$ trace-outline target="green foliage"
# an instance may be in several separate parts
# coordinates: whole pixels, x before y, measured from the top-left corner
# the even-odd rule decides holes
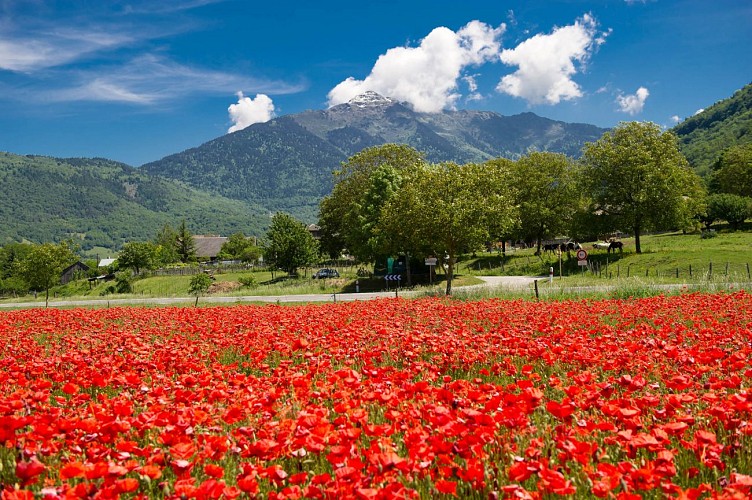
[[[219,254],[219,258],[225,260],[240,260],[244,262],[256,262],[262,254],[261,249],[254,244],[254,239],[248,238],[242,232],[238,232],[231,235],[225,243],[223,244]]]
[[[446,294],[450,295],[455,263],[460,253],[477,249],[494,234],[499,234],[512,225],[515,215],[512,203],[512,193],[504,180],[507,172],[502,164],[488,165],[443,163],[434,165],[417,164],[405,171],[405,178],[399,194],[392,197],[383,210],[380,229],[415,254],[447,256],[447,279]]]
[[[247,274],[239,277],[238,282],[243,286],[247,288],[255,288],[258,286],[258,282],[256,278],[253,274]]]
[[[191,232],[187,228],[185,219],[177,230],[175,244],[176,252],[180,261],[185,264],[196,261],[196,250],[195,241]]]
[[[115,278],[114,293],[119,293],[123,294],[128,293],[132,293],[133,289],[133,278],[131,274],[127,272],[117,272]]]
[[[60,282],[62,271],[67,267],[75,262],[75,256],[68,243],[64,242],[59,244],[46,243],[41,245],[34,246],[20,263],[19,273],[26,281],[31,289],[46,291],[46,304],[49,297],[49,289]]]
[[[345,249],[361,261],[371,261],[379,252],[386,242],[374,232],[382,207],[397,191],[401,182],[401,171],[423,162],[422,154],[407,145],[386,144],[381,146],[368,148],[349,158],[335,174],[336,183],[331,194],[322,201],[320,209],[319,225],[321,229],[322,246],[330,256],[335,257]]]
[[[169,265],[180,261],[180,257],[178,254],[177,244],[178,234],[169,224],[165,224],[156,235],[154,239],[155,250],[154,257],[154,262],[156,266],[160,267]]]
[[[268,224],[268,217],[263,209],[254,203],[237,201],[199,191],[174,180],[152,176],[142,171],[117,162],[101,159],[61,159],[37,156],[21,156],[0,152],[0,218],[7,223],[0,225],[0,241],[57,242],[73,238],[85,251],[100,246],[114,251],[127,241],[148,241],[165,224],[175,224],[183,217],[195,231],[228,234],[241,230],[251,234],[262,235]]]
[[[715,221],[720,220],[726,221],[734,229],[738,229],[748,217],[752,216],[752,198],[739,196],[732,194],[723,193],[710,195],[707,200],[707,209],[705,214],[701,216],[701,221],[709,228]]]
[[[288,214],[278,213],[273,216],[271,225],[266,236],[266,245],[264,249],[264,259],[268,264],[285,271],[290,275],[296,274],[298,268],[315,263],[318,259],[318,245],[304,224]]]
[[[197,296],[203,295],[207,293],[212,283],[212,278],[208,274],[204,273],[199,273],[190,278],[189,290],[189,294]]]
[[[690,164],[698,173],[705,175],[725,150],[734,146],[752,143],[752,83],[742,88],[729,98],[718,102],[696,115],[687,119],[673,129],[680,141],[680,149],[687,158]]]
[[[543,152],[533,152],[510,164],[510,181],[515,193],[515,204],[518,210],[523,239],[535,238],[540,252],[541,239],[547,239],[567,233],[571,222],[580,204],[580,194],[577,184],[577,172],[571,159],[562,154]]]
[[[141,270],[150,269],[154,266],[157,247],[152,242],[130,242],[123,245],[118,257],[117,264],[120,269],[132,269],[136,274],[140,274]]]
[[[747,144],[732,147],[723,152],[720,158],[713,167],[713,171],[710,182],[712,192],[735,194],[735,195],[752,197],[752,142]]]
[[[591,197],[590,213],[599,214],[604,226],[611,230],[632,231],[635,236],[636,252],[641,253],[640,236],[644,231],[685,227],[696,214],[701,212],[701,206],[704,194],[698,176],[688,166],[686,160],[677,149],[675,136],[669,132],[663,132],[657,124],[642,122],[627,122],[620,125],[597,141],[586,145],[583,156],[582,184],[585,192]]]

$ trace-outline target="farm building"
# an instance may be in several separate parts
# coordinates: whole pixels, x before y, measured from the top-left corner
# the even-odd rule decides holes
[[[228,237],[214,236],[197,235],[193,236],[196,252],[196,256],[199,261],[211,261],[216,260],[223,244],[228,241]]]
[[[66,284],[74,280],[84,276],[90,269],[87,265],[79,261],[64,269],[61,274],[61,283]]]

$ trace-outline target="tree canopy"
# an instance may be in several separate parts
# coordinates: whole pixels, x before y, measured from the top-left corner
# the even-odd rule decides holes
[[[719,193],[725,193],[743,196],[752,197],[752,143],[731,147],[724,152],[714,166],[710,184],[712,191]]]
[[[580,196],[577,184],[577,173],[574,162],[564,154],[545,152],[531,152],[515,162],[510,162],[510,172],[509,181],[514,188],[514,197],[525,239],[531,237],[536,240],[540,253],[541,240],[566,233],[579,205]]]
[[[452,282],[457,256],[462,252],[475,249],[483,245],[492,234],[498,234],[513,224],[514,210],[510,189],[505,179],[507,172],[500,164],[485,165],[475,164],[458,165],[448,162],[434,165],[417,164],[408,170],[399,194],[391,198],[384,208],[380,225],[380,230],[391,234],[407,248],[418,249],[428,255],[435,255],[442,261],[446,258],[447,283],[446,294],[452,294]]]
[[[367,148],[348,159],[334,175],[336,182],[331,194],[324,198],[320,206],[319,224],[321,228],[322,247],[331,255],[335,256],[345,249],[361,261],[373,260],[382,243],[374,233],[375,225],[384,204],[397,190],[401,181],[401,172],[407,168],[424,161],[421,153],[406,145],[386,144],[380,146]]]
[[[271,224],[266,236],[266,244],[264,250],[264,258],[267,263],[285,271],[290,275],[296,274],[298,268],[314,264],[318,258],[318,244],[302,222],[287,214],[279,212],[273,216]]]
[[[118,256],[117,263],[119,268],[124,269],[132,269],[136,275],[143,270],[152,268],[155,262],[156,250],[156,246],[150,242],[131,242],[124,244]]]
[[[584,149],[582,178],[585,189],[591,198],[590,212],[598,214],[608,228],[615,230],[630,230],[634,233],[636,252],[641,253],[640,236],[645,230],[669,228],[688,224],[692,217],[701,212],[701,205],[704,194],[699,177],[690,168],[685,158],[678,150],[676,138],[672,132],[663,132],[657,124],[644,122],[622,123],[611,131],[607,132],[596,142],[587,144]]]
[[[49,289],[60,282],[62,271],[76,260],[74,253],[68,243],[64,242],[59,244],[46,243],[41,245],[34,246],[20,263],[22,274],[32,289],[45,291],[45,305],[48,306]]]

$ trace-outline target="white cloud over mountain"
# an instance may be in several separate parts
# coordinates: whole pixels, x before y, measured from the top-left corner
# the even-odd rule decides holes
[[[228,129],[228,134],[245,128],[255,123],[263,123],[268,121],[274,117],[274,112],[275,108],[272,99],[264,94],[258,94],[253,99],[244,96],[242,92],[238,92],[238,102],[229,106],[228,112],[234,125]]]
[[[616,101],[619,107],[619,110],[630,115],[634,115],[642,112],[645,103],[649,95],[648,89],[644,87],[639,87],[634,95],[621,95],[617,96]]]
[[[352,98],[369,90],[409,103],[418,112],[436,112],[453,107],[460,95],[457,91],[458,81],[463,75],[462,71],[467,67],[497,60],[500,47],[499,38],[505,29],[505,24],[495,28],[478,21],[472,21],[456,32],[444,27],[435,28],[415,47],[398,47],[390,49],[377,60],[369,75],[363,80],[348,78],[333,88],[328,95],[329,106],[347,102]]]
[[[479,21],[472,21],[456,32],[444,27],[435,28],[415,47],[394,47],[379,57],[368,76],[361,80],[351,77],[341,82],[328,93],[329,106],[346,102],[358,95],[370,90],[409,103],[418,112],[435,112],[454,107],[461,95],[458,89],[459,81],[465,81],[470,92],[466,97],[468,101],[481,99],[475,75],[468,75],[463,72],[467,67],[500,61],[509,66],[518,66],[516,72],[502,77],[496,88],[498,92],[521,98],[532,104],[552,104],[581,97],[583,93],[573,77],[584,69],[591,56],[604,41],[609,32],[598,32],[596,19],[588,13],[570,25],[556,28],[549,34],[537,34],[520,43],[515,48],[502,50],[500,39],[507,27],[503,24],[496,28]]]
[[[579,85],[571,78],[582,69],[598,46],[603,43],[608,33],[598,33],[596,20],[591,15],[585,15],[572,25],[556,28],[549,34],[538,34],[522,42],[513,49],[506,49],[500,54],[501,61],[506,64],[519,67],[517,71],[502,78],[497,87],[498,92],[522,98],[532,104],[556,104],[563,100],[569,100],[583,96]]]

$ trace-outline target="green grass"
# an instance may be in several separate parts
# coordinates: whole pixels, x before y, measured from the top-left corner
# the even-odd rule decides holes
[[[550,253],[539,256],[534,256],[534,248],[509,252],[503,257],[497,254],[478,254],[475,258],[469,257],[463,260],[460,266],[461,271],[477,275],[509,275],[548,276],[550,267],[554,268],[555,279],[563,281],[567,286],[582,286],[629,278],[642,278],[658,283],[691,283],[716,280],[743,282],[750,281],[749,268],[752,264],[752,232],[731,232],[721,230],[715,238],[702,239],[699,234],[672,233],[643,236],[641,240],[642,253],[637,255],[633,238],[623,238],[624,252],[608,254],[606,250],[593,249],[593,242],[582,243],[588,254],[588,260],[592,267],[588,269],[579,266],[573,252],[569,257],[565,252],[560,261],[558,256]]]

